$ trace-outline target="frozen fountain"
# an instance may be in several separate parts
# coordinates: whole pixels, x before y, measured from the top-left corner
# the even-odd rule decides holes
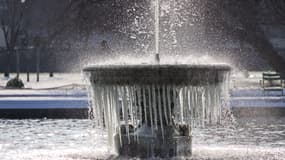
[[[159,9],[158,0],[156,0],[155,15],[155,23],[156,51],[155,56],[156,64],[120,65],[97,65],[84,68],[84,72],[88,75],[92,87],[91,91],[92,101],[92,110],[95,121],[97,125],[107,129],[109,146],[119,154],[123,156],[140,157],[190,157],[192,150],[192,146],[191,128],[197,126],[204,126],[208,124],[215,124],[221,122],[222,108],[223,104],[227,96],[229,71],[230,67],[226,65],[200,65],[178,64],[160,64],[159,49]]]
[[[224,65],[108,65],[104,66],[94,66],[85,68],[84,71],[89,73],[90,81],[92,84],[93,106],[94,115],[96,122],[99,126],[106,127],[108,131],[109,143],[120,155],[147,157],[155,156],[162,157],[185,156],[191,155],[191,127],[198,126],[203,126],[207,124],[214,124],[220,122],[222,106],[222,98],[226,96],[227,86],[226,82],[228,77],[230,68]]]

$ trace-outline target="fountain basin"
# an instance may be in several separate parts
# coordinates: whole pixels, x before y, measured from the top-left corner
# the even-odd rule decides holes
[[[179,85],[184,84],[198,85],[218,83],[223,81],[223,77],[224,73],[228,72],[232,69],[227,65],[188,65],[183,65],[102,65],[86,67],[83,71],[91,73],[91,79],[92,83],[101,84],[116,84],[120,85],[127,84],[175,84]]]

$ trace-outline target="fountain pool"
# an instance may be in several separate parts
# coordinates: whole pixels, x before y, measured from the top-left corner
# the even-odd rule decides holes
[[[0,156],[1,160],[32,160],[36,159],[49,160],[83,160],[106,159],[116,159],[114,155],[108,151],[108,140],[106,132],[100,129],[95,129],[93,120],[77,120],[75,119],[65,120],[37,119],[35,120],[0,120]],[[225,160],[242,160],[246,159],[253,160],[257,159],[264,160],[281,160],[285,158],[285,140],[284,142],[285,131],[284,118],[245,118],[236,120],[239,124],[235,127],[214,126],[205,128],[196,128],[192,130],[192,138],[193,147],[191,159],[196,160],[216,159]],[[124,158],[131,159],[129,156]]]

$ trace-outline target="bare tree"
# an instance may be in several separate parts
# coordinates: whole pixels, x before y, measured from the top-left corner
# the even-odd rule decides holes
[[[208,14],[206,19],[210,19],[213,21],[209,21],[207,25],[210,25],[210,28],[215,30],[218,34],[220,32],[226,35],[230,38],[238,40],[242,43],[246,43],[252,46],[259,55],[275,70],[279,72],[285,77],[285,70],[284,72],[285,65],[285,61],[282,56],[278,54],[278,53],[266,35],[260,24],[260,16],[261,10],[260,5],[265,2],[266,6],[264,7],[267,9],[269,8],[268,4],[272,5],[278,8],[278,14],[285,9],[285,3],[282,1],[278,1],[278,4],[273,4],[275,1],[250,0],[245,0],[241,1],[231,0],[223,1],[225,0],[217,0],[213,2],[208,0],[207,10]],[[271,12],[263,16],[271,16],[276,17],[276,14]],[[276,24],[281,22],[276,19],[275,20]]]
[[[20,35],[23,25],[23,21],[24,11],[27,7],[25,1],[17,0],[6,0],[2,2],[4,2],[4,6],[2,6],[6,9],[2,12],[0,19],[1,19],[1,27],[4,34],[5,41],[7,53],[7,69],[5,75],[5,76],[9,77],[9,74],[11,66],[11,56],[15,50],[16,45]]]
[[[259,6],[261,1],[257,0],[258,1],[247,0],[245,1],[239,1],[238,5],[236,6],[237,10],[230,9],[228,13],[232,13],[232,17],[235,15],[239,15],[238,21],[239,21],[242,27],[243,28],[237,29],[239,28],[235,28],[235,31],[237,38],[241,39],[255,48],[255,49],[264,60],[266,60],[271,67],[282,74],[285,78],[285,70],[284,72],[285,65],[285,61],[283,57],[277,52],[273,45],[269,40],[264,31],[261,27],[259,17],[258,19],[258,15],[260,12],[258,6]],[[278,6],[281,7],[285,7],[284,5],[282,6]]]

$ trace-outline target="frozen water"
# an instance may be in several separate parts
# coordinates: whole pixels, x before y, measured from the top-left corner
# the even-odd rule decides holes
[[[84,70],[87,74],[92,85],[91,92],[92,106],[91,110],[95,118],[94,120],[98,127],[107,128],[109,145],[113,150],[118,142],[121,147],[126,139],[129,143],[134,136],[139,137],[151,136],[159,134],[163,144],[170,133],[169,127],[180,126],[203,127],[208,125],[221,123],[222,114],[223,107],[227,106],[228,94],[228,90],[229,66],[214,65],[134,65],[118,66],[114,65],[99,66],[89,67]],[[185,131],[185,135],[191,136],[191,130]],[[147,124],[150,129],[144,129],[140,132]],[[145,134],[146,131],[152,134]],[[178,128],[182,130],[187,128]],[[136,139],[138,142],[141,138]]]

